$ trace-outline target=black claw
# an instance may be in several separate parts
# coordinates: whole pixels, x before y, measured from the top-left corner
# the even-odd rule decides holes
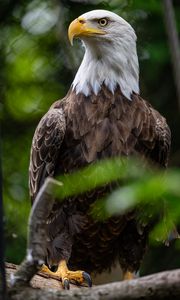
[[[91,277],[88,273],[84,272],[83,271],[83,275],[82,273],[84,279],[87,283],[89,287],[92,287],[92,281]]]
[[[69,280],[67,279],[66,278],[63,282],[63,286],[65,290],[69,290],[70,288]]]

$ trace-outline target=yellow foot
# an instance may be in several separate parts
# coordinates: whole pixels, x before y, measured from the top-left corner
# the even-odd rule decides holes
[[[79,271],[70,271],[68,268],[65,260],[62,260],[59,264],[58,268],[56,272],[52,272],[46,265],[43,265],[41,269],[41,272],[48,274],[51,277],[55,279],[58,279],[62,281],[62,284],[64,289],[69,289],[70,287],[70,282],[80,285],[83,285],[85,282],[90,287],[92,286],[92,282],[91,278],[89,274],[83,271],[77,270]]]
[[[123,280],[130,280],[135,278],[135,277],[134,273],[130,272],[131,271],[128,271],[124,272],[123,276]]]

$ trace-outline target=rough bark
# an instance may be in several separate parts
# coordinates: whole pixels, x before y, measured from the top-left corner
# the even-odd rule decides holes
[[[34,276],[31,282],[31,286],[20,286],[9,289],[8,295],[10,300],[22,300],[26,299],[31,300],[70,300],[74,299],[103,300],[127,300],[142,299],[146,300],[155,299],[174,299],[180,299],[180,269],[176,270],[158,273],[129,281],[117,282],[103,285],[95,286],[91,288],[79,288],[71,284],[71,289],[67,291],[62,290],[61,284],[58,280],[50,278],[46,278],[41,274]],[[8,282],[10,281],[10,274],[15,272],[16,266],[9,263],[6,267]]]

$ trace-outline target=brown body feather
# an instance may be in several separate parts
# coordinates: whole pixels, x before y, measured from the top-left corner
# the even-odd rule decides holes
[[[109,157],[134,155],[138,153],[160,165],[166,167],[170,148],[170,131],[165,119],[148,103],[134,93],[130,102],[122,94],[118,87],[113,95],[104,85],[97,96],[93,94],[87,97],[82,94],[77,95],[71,89],[63,100],[55,102],[39,123],[34,136],[32,145],[30,167],[30,192],[33,201],[42,183],[47,176],[53,176],[71,172],[97,160]],[[103,222],[93,220],[89,214],[89,208],[96,199],[100,198],[110,190],[111,186],[106,186],[91,193],[67,199],[61,204],[57,202],[50,216],[47,226],[47,234],[49,242],[47,244],[47,264],[56,265],[63,258],[69,261],[70,268],[80,268],[90,272],[94,271],[100,272],[111,267],[114,261],[118,258],[123,269],[134,271],[139,268],[146,246],[149,227],[148,225],[140,231],[134,213],[129,212],[125,215],[111,218]]]

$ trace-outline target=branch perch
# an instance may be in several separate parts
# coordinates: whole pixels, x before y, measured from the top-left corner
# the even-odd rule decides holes
[[[150,300],[162,300],[160,299],[167,300],[171,299],[175,300],[180,299],[180,269],[176,270],[158,273],[129,281],[118,282],[96,286],[92,288],[83,288],[79,289],[72,285],[71,290],[67,291],[61,290],[62,289],[57,280],[44,278],[42,276],[36,275],[32,280],[32,287],[26,287],[20,288],[19,286],[9,291],[9,300],[22,300],[26,299],[31,300],[63,300],[70,300],[74,299],[83,300],[87,299],[90,300],[133,300],[137,299]],[[16,266],[8,263],[6,270],[8,279],[10,274],[15,271]]]

